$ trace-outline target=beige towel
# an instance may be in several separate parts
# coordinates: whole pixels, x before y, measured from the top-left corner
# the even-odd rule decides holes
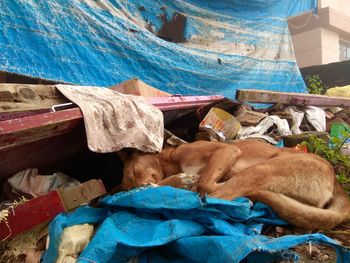
[[[126,147],[135,148],[141,151],[148,152],[156,152],[162,150],[164,132],[163,115],[159,109],[147,103],[142,97],[122,94],[112,90],[105,88],[86,86],[56,85],[57,89],[70,100],[79,106],[83,113],[89,149],[95,152],[105,153],[108,152],[114,152]]]

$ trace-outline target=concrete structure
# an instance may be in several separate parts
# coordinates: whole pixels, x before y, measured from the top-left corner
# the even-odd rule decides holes
[[[300,68],[310,66],[342,61],[350,59],[350,0],[318,0],[319,8],[317,17],[311,13],[303,14],[299,16],[293,17],[288,20],[289,28],[292,38],[296,59]]]

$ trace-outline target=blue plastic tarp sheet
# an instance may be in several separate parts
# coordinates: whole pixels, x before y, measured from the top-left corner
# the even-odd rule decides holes
[[[96,223],[100,224],[99,228],[91,241],[80,255],[78,262],[91,263],[91,262],[108,263],[126,262],[133,257],[138,256],[139,262],[150,262],[154,263],[163,262],[213,262],[217,263],[238,262],[245,260],[249,262],[274,262],[280,260],[288,262],[297,260],[297,255],[288,249],[303,243],[321,243],[333,247],[337,253],[337,262],[350,262],[350,252],[331,239],[321,234],[310,234],[295,236],[285,236],[277,238],[271,238],[261,234],[264,224],[275,225],[285,225],[286,223],[280,219],[267,207],[259,202],[252,206],[250,201],[244,197],[232,201],[210,198],[200,198],[198,194],[193,192],[165,186],[154,188],[141,188],[106,197],[100,201],[100,208],[82,207],[69,214],[60,214],[50,224],[49,228],[50,244],[43,257],[43,263],[55,262],[61,234],[65,227],[85,223]]]
[[[0,0],[0,70],[81,85],[109,86],[136,77],[157,88],[174,94],[193,95],[205,95],[220,94],[234,99],[236,89],[260,89],[290,92],[306,92],[305,86],[296,63],[287,23],[287,17],[312,10],[317,7],[317,0],[185,0],[156,0],[57,0],[53,1],[39,0]],[[165,21],[170,21],[179,14],[185,16],[186,20],[183,32],[184,43],[167,42],[157,36]]]

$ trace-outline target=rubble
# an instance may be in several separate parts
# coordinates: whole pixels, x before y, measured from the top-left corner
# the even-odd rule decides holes
[[[310,136],[316,136],[328,142],[329,140],[329,134],[325,132],[309,131],[311,132],[305,132],[300,134],[292,135],[282,136],[283,142],[285,147],[296,147],[296,146],[304,141],[307,141]]]
[[[251,107],[245,104],[243,104],[237,111],[235,115],[236,119],[241,123],[241,125],[247,126],[256,125],[264,118],[268,116],[268,115],[263,113],[257,112],[252,110]]]
[[[37,226],[32,229],[21,234],[11,239],[9,239],[0,242],[0,263],[21,263],[23,262],[28,263],[39,263],[43,252],[46,250],[46,240],[48,233],[48,223],[44,223]]]
[[[299,93],[277,92],[264,90],[255,90],[251,89],[249,90],[245,90],[241,89],[236,91],[236,100],[240,102],[268,103],[280,103],[286,105],[309,106],[307,105],[316,106],[327,106],[349,107],[350,105],[350,98],[340,97],[334,97],[322,95],[309,94]]]
[[[177,146],[195,140],[219,141],[229,143],[235,140],[250,138],[260,139],[279,146],[291,147],[306,150],[299,145],[314,135],[328,142],[331,136],[341,139],[349,135],[350,110],[344,107],[344,100],[337,102],[333,99],[327,98],[326,105],[320,105],[320,97],[292,97],[286,104],[266,100],[260,101],[274,104],[268,108],[261,109],[244,101],[238,102],[226,99],[218,100],[211,104],[203,101],[203,105],[196,104],[179,114],[173,114],[181,108],[157,103],[164,106],[164,124],[165,128],[164,145]],[[64,179],[64,175],[58,173],[45,177],[46,183],[41,183],[37,180],[40,176],[38,170],[32,169],[17,174],[4,185],[4,193],[8,197],[16,197],[25,196],[27,199],[10,209],[1,210],[0,231],[0,239],[4,240],[0,246],[0,250],[27,233],[33,233],[37,227],[47,224],[57,215],[63,212],[71,211],[83,204],[89,203],[107,192],[101,180],[88,181],[81,184],[75,179],[69,180]],[[74,233],[87,233],[84,239],[82,235],[66,237],[64,233],[61,245],[66,249],[60,249],[62,262],[69,260],[74,261],[93,236],[93,225],[80,225],[66,230]],[[145,96],[165,96],[169,99],[181,101],[186,104],[186,97],[173,97],[169,94],[153,88],[139,80],[133,79],[112,88],[121,92]],[[40,235],[30,241],[34,245],[28,246],[28,251],[24,250],[7,257],[18,257],[25,254],[30,258],[39,258],[45,248],[38,249],[36,242],[44,237]],[[326,259],[328,254],[313,246],[310,257],[321,261]],[[350,146],[345,142],[342,146],[341,152],[348,154]],[[276,229],[277,236],[283,236],[289,232],[282,229]],[[63,182],[71,182],[63,188]],[[8,94],[3,94],[8,99],[12,97]],[[22,221],[18,218],[29,218],[28,220]],[[312,105],[312,101],[317,101],[316,106]],[[240,99],[244,93],[240,92]],[[96,174],[96,179],[101,175]],[[275,92],[274,96],[280,95]]]

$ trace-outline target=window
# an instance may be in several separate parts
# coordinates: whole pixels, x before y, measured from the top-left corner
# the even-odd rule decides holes
[[[339,44],[340,52],[340,61],[350,60],[350,42],[344,41],[345,40],[340,40]]]

